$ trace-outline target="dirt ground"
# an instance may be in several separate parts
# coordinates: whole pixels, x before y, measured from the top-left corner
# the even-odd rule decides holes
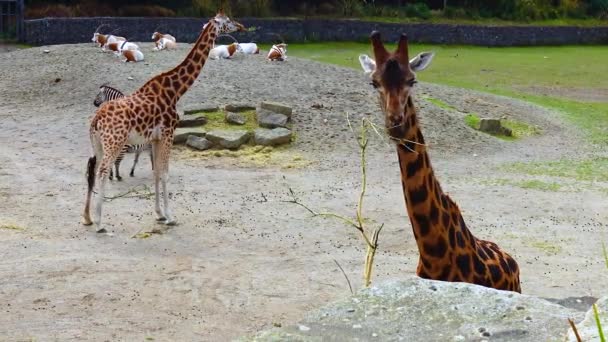
[[[300,207],[286,202],[291,187],[302,201],[317,209],[353,215],[360,183],[358,148],[344,117],[348,111],[354,123],[364,116],[382,124],[375,94],[360,72],[293,58],[284,63],[269,63],[260,56],[208,62],[199,78],[178,105],[248,103],[270,100],[293,105],[296,141],[289,149],[278,149],[267,164],[259,165],[254,157],[206,157],[177,146],[171,160],[171,203],[179,225],[141,239],[133,235],[159,228],[154,219],[152,197],[119,197],[104,204],[104,224],[113,236],[100,235],[79,223],[85,195],[85,164],[89,155],[88,122],[94,113],[93,100],[99,86],[107,82],[130,93],[151,77],[178,64],[190,49],[185,43],[176,51],[153,53],[151,44],[141,44],[147,61],[129,65],[89,44],[51,46],[0,53],[0,340],[228,340],[279,324],[287,324],[300,318],[305,312],[350,293],[335,260],[340,263],[357,289],[361,287],[364,246],[355,230],[333,220],[313,217]],[[607,276],[601,253],[608,211],[606,184],[571,182],[565,191],[543,191],[515,186],[501,180],[515,181],[530,178],[501,168],[507,162],[582,158],[597,153],[583,142],[578,131],[561,121],[555,113],[515,100],[421,82],[416,97],[434,167],[444,189],[460,205],[469,227],[477,237],[493,240],[514,256],[521,267],[523,293],[545,297],[602,296]],[[373,282],[412,276],[415,271],[418,253],[405,209],[394,147],[373,136],[368,158],[369,180],[365,211],[371,225],[384,223]],[[526,121],[541,127],[544,134],[516,142],[505,142],[470,129],[462,119],[467,112]],[[108,197],[153,184],[147,157],[143,157],[135,177],[108,184]],[[442,109],[424,100],[428,95],[454,106],[458,111]],[[123,161],[124,175],[132,159]]]

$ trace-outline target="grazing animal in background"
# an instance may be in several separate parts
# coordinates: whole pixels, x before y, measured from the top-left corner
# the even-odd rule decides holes
[[[235,42],[229,45],[220,45],[216,46],[211,50],[209,54],[209,58],[214,60],[219,59],[229,59],[233,57],[237,53],[242,53],[242,49],[240,48],[239,44]]]
[[[154,50],[159,51],[165,49],[173,49],[177,47],[176,40],[172,35],[167,34],[163,34],[159,32],[154,32],[151,39],[155,42],[155,46]]]
[[[286,52],[287,50],[287,44],[283,43],[279,44],[276,44],[272,46],[266,58],[270,61],[283,61],[287,60]]]
[[[177,224],[169,207],[169,192],[167,187],[170,150],[173,144],[173,135],[179,120],[176,104],[194,83],[201,71],[218,34],[225,32],[244,31],[243,24],[231,21],[221,9],[216,16],[209,20],[186,57],[181,63],[172,69],[154,77],[132,94],[109,102],[98,109],[91,121],[89,133],[94,155],[88,159],[87,170],[87,181],[88,185],[83,214],[83,224],[88,225],[95,224],[98,233],[107,231],[101,226],[102,206],[104,201],[105,187],[110,168],[126,144],[140,144],[151,143],[154,159],[155,210],[158,221],[168,225]],[[93,193],[95,193],[95,221],[91,220],[90,209]],[[160,206],[161,186],[164,206]]]
[[[114,164],[116,172],[116,178],[118,181],[122,180],[119,170],[120,170],[120,165],[126,153],[135,153],[133,165],[130,171],[130,176],[133,177],[135,168],[138,162],[139,157],[141,153],[147,149],[150,153],[150,158],[152,165],[152,170],[154,169],[154,165],[152,152],[150,144],[137,144],[133,145],[129,144],[125,144],[123,147]],[[94,105],[98,107],[106,102],[121,98],[125,96],[121,91],[117,89],[104,84],[105,85],[100,86],[99,91],[94,100]],[[113,180],[113,172],[111,167],[110,170],[109,179]]]
[[[243,53],[244,54],[259,54],[260,52],[260,50],[256,43],[239,43],[239,47],[240,46]]]
[[[123,51],[128,50],[134,51],[139,50],[139,46],[136,44],[125,40],[125,41],[122,42],[118,44],[118,50],[116,53],[116,55],[122,55]]]
[[[126,41],[126,38],[118,36],[111,35],[111,34],[107,35],[101,34],[97,32],[95,32],[93,36],[92,41],[100,45],[98,46],[103,48],[106,44],[118,42],[125,41]]]
[[[144,60],[144,55],[142,54],[144,53],[139,50],[124,50],[120,53],[125,58],[124,62],[139,62]]]
[[[476,238],[467,227],[457,204],[442,190],[439,182],[434,173],[424,139],[419,125],[413,98],[413,89],[416,82],[416,71],[424,70],[431,63],[434,53],[422,53],[409,60],[407,35],[403,34],[394,53],[389,53],[381,41],[380,34],[375,31],[371,36],[375,62],[371,64],[370,59],[360,58],[364,71],[370,76],[373,86],[378,90],[381,110],[384,112],[386,129],[392,141],[396,142],[403,191],[407,210],[420,256],[416,274],[422,278],[456,282],[465,282],[502,290],[521,292],[519,276],[519,268],[515,260],[495,243]]]
[[[176,42],[166,38],[162,38],[157,41],[155,41],[155,48],[152,50],[158,51],[166,49],[173,49],[177,48],[177,46]]]
[[[121,42],[113,42],[111,43],[106,43],[102,48],[103,51],[112,51],[116,53],[118,53],[119,49],[119,44],[123,43]]]

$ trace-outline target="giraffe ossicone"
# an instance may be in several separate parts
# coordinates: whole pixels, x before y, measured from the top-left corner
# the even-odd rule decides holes
[[[378,32],[372,32],[371,39],[375,60],[363,54],[359,58],[363,71],[371,78],[372,84],[379,92],[380,106],[385,115],[386,130],[396,145],[406,206],[420,256],[416,274],[423,278],[456,282],[467,282],[502,290],[521,292],[519,277],[519,267],[513,258],[494,243],[476,238],[467,227],[456,203],[442,190],[439,182],[434,173],[422,133],[418,121],[412,97],[412,89],[416,81],[416,71],[421,71],[428,67],[434,55],[426,51],[409,60],[407,35],[401,35],[396,52],[390,53],[385,49]]]
[[[174,68],[152,78],[132,94],[104,104],[97,110],[91,121],[89,132],[94,155],[89,158],[87,169],[88,186],[83,215],[83,224],[88,225],[95,224],[97,232],[105,232],[101,225],[102,207],[109,170],[125,144],[151,144],[154,166],[155,209],[157,220],[168,225],[174,225],[176,222],[169,207],[169,195],[167,187],[170,151],[173,143],[173,135],[179,119],[176,109],[176,104],[192,85],[200,73],[218,34],[245,30],[244,26],[228,18],[221,9],[203,28],[193,47],[184,60]],[[93,220],[90,213],[91,200],[96,186],[95,205],[95,215]],[[162,186],[163,206],[159,205]]]

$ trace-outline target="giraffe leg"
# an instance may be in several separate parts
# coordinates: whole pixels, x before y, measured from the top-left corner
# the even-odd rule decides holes
[[[165,224],[171,226],[176,225],[177,223],[173,216],[169,206],[169,192],[167,188],[167,184],[169,177],[169,158],[173,140],[172,134],[167,137],[161,141],[161,149],[159,155],[159,166],[161,174],[161,181],[163,193],[163,205],[166,219]]]
[[[88,185],[82,222],[83,225],[92,225],[93,221],[91,220],[90,209],[93,191],[95,187],[96,177],[95,177],[100,165],[101,160],[103,157],[103,150],[96,137],[91,134],[91,142],[94,152],[94,156],[90,157],[88,161],[87,170],[87,181]]]
[[[119,155],[125,142],[123,140],[122,142],[113,144],[105,142],[103,150],[104,150],[103,157],[99,166],[96,176],[98,180],[98,186],[95,201],[95,217],[93,220],[97,233],[104,233],[107,231],[101,225],[102,211],[102,207],[105,197],[105,187],[108,175],[116,159]]]
[[[160,160],[159,156],[161,147],[161,142],[158,140],[156,140],[151,143],[152,147],[152,155],[156,157],[154,157],[154,163],[157,164],[153,166],[153,170],[155,195],[155,209],[156,217],[157,221],[162,222],[166,221],[166,218],[160,206],[160,181],[161,173],[159,168],[158,161]]]

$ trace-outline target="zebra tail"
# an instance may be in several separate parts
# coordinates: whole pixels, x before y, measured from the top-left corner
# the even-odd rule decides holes
[[[89,158],[87,168],[87,172],[88,190],[89,192],[93,191],[94,186],[95,182],[95,174],[96,160],[96,156],[93,156]]]

